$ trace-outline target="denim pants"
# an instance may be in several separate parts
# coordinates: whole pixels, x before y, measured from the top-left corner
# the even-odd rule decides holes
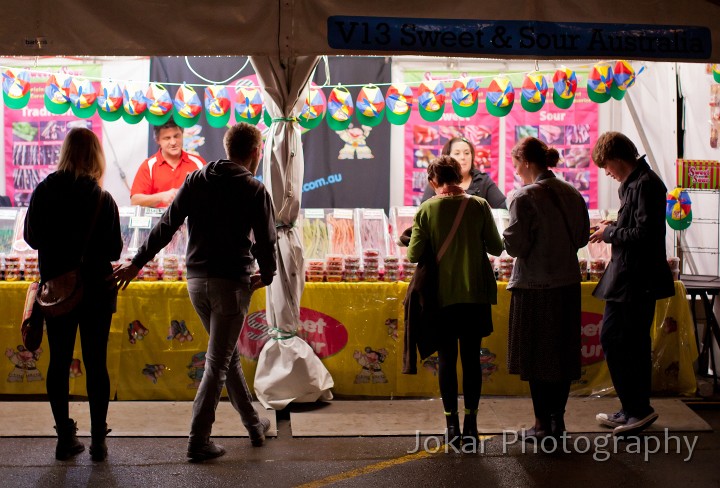
[[[655,299],[630,302],[606,302],[601,333],[601,342],[613,385],[620,400],[624,411],[628,417],[642,418],[652,412],[650,401],[652,374],[651,340],[650,333],[655,311]]]
[[[237,345],[241,329],[248,310],[251,294],[248,283],[219,278],[190,278],[188,282],[188,290],[191,302],[209,336],[209,340],[204,373],[193,404],[193,411],[190,434],[190,442],[205,443],[210,436],[215,417],[215,412],[224,385],[226,387],[231,404],[240,415],[243,425],[249,430],[259,425],[259,416],[251,403],[252,399],[241,367]]]

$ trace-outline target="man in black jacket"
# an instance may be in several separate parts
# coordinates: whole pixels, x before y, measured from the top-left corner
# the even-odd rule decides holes
[[[595,297],[606,300],[601,337],[601,342],[612,381],[622,406],[618,413],[599,413],[596,418],[602,425],[613,427],[615,435],[634,435],[649,426],[659,417],[650,405],[652,363],[650,330],[653,322],[656,300],[674,295],[672,274],[666,259],[665,226],[666,187],[657,174],[652,171],[643,157],[639,157],[635,146],[623,133],[609,132],[600,136],[593,150],[593,160],[598,167],[604,169],[607,175],[620,182],[619,194],[621,202],[617,222],[603,221],[590,238],[590,242],[606,242],[612,244],[612,257],[608,267],[593,293]]]
[[[251,402],[252,398],[247,386],[239,360],[237,343],[253,291],[272,282],[276,267],[276,237],[274,211],[270,195],[262,184],[254,178],[261,156],[262,141],[260,131],[250,124],[240,123],[229,129],[223,138],[228,160],[215,161],[188,176],[171,204],[130,263],[119,266],[114,273],[117,286],[124,289],[146,263],[168,244],[186,217],[189,236],[186,261],[189,293],[191,301],[209,335],[209,341],[204,374],[195,398],[187,456],[195,462],[222,456],[226,450],[209,440],[217,406],[223,386],[227,387],[230,402],[239,413],[254,446],[262,446],[270,421],[259,417]],[[259,262],[260,275],[250,275],[254,257]]]

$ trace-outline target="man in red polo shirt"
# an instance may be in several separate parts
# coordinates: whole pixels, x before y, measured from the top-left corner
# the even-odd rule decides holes
[[[207,163],[201,156],[189,154],[182,149],[183,143],[183,129],[178,126],[171,119],[166,124],[153,127],[155,139],[159,147],[158,152],[143,162],[138,169],[131,190],[130,204],[151,207],[167,207],[173,200],[178,189],[183,183],[187,174],[202,168]]]

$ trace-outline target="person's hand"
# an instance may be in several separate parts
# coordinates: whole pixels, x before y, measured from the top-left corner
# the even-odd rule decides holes
[[[266,286],[262,280],[262,279],[260,274],[255,274],[250,277],[250,291],[254,292],[255,291]]]
[[[165,206],[167,206],[171,204],[177,192],[177,189],[173,188],[169,189],[169,190],[159,193],[161,197],[161,203]]]
[[[593,243],[597,243],[604,242],[603,237],[604,231],[607,226],[609,222],[602,220],[600,224],[591,228],[591,236],[590,234],[589,242]]]
[[[137,276],[140,271],[138,267],[131,262],[115,265],[111,278],[114,283],[115,288],[125,290],[130,282]]]

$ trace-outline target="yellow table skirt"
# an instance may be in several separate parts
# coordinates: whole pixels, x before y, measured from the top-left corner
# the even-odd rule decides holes
[[[301,323],[297,333],[313,347],[335,379],[334,394],[344,396],[394,397],[400,396],[438,397],[437,360],[432,357],[419,366],[417,375],[402,375],[403,303],[407,282],[388,283],[307,283],[301,302]],[[208,338],[189,300],[185,282],[134,282],[119,295],[118,310],[113,319],[108,350],[108,364],[111,381],[111,397],[120,400],[192,400],[202,375]],[[653,392],[662,394],[693,395],[696,388],[693,366],[697,353],[693,324],[683,283],[675,282],[675,297],[658,301],[653,328]],[[35,355],[22,350],[19,324],[28,282],[0,282],[0,342],[6,358],[0,370],[0,394],[44,394],[49,352],[46,339]],[[510,296],[505,283],[498,283],[498,305],[493,307],[494,334],[483,340],[481,359],[484,377],[483,395],[529,395],[528,385],[507,372],[507,337]],[[600,346],[599,333],[604,304],[590,295],[596,283],[582,283],[582,377],[571,387],[574,395],[613,394],[612,385]],[[239,345],[248,384],[252,387],[259,352],[268,338],[265,317],[265,293],[261,290],[253,296]],[[78,337],[70,374],[71,394],[85,395],[84,367]]]

